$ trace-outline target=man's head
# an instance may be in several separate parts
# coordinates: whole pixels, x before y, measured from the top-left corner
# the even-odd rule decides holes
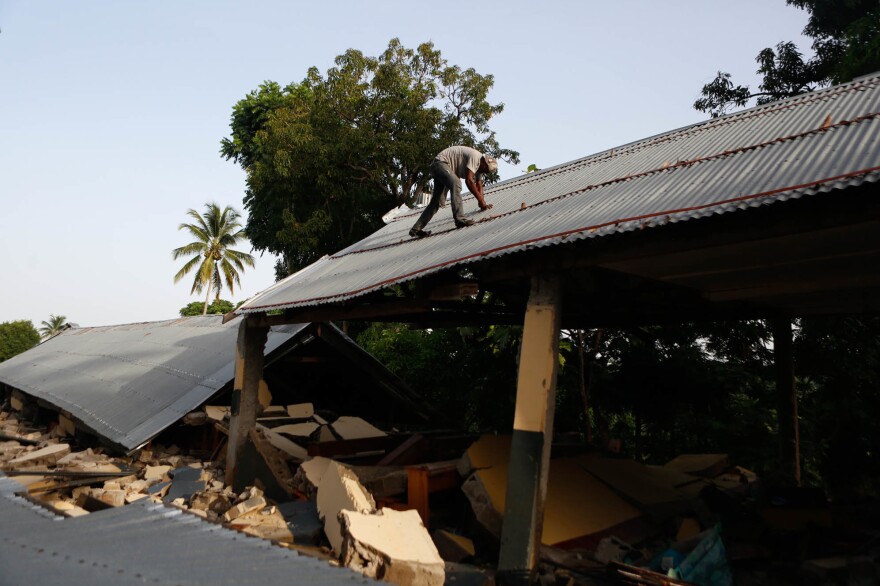
[[[496,172],[498,167],[496,159],[490,155],[483,155],[481,167],[481,171],[493,173]],[[485,167],[485,169],[482,168]]]

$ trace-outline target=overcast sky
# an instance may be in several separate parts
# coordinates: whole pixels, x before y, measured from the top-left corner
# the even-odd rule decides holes
[[[284,84],[302,80],[311,65],[326,71],[337,55],[352,47],[377,56],[394,36],[410,48],[430,39],[450,63],[496,76],[490,101],[505,103],[505,111],[491,123],[502,145],[521,151],[521,165],[500,165],[502,179],[518,175],[530,164],[548,167],[705,119],[690,106],[719,68],[731,72],[737,82],[756,85],[754,57],[760,49],[793,39],[808,53],[810,43],[800,35],[808,15],[780,0],[665,0],[432,3],[414,1],[172,1],[130,2],[1,0],[0,5],[0,275],[0,322],[28,318],[37,326],[53,313],[85,327],[175,318],[183,305],[201,299],[189,295],[191,281],[172,283],[179,266],[169,251],[189,241],[177,228],[189,207],[201,211],[208,200],[243,210],[244,173],[218,155],[220,139],[228,135],[231,106],[266,79]],[[243,274],[241,291],[222,297],[239,302],[272,285],[274,257],[258,257],[257,268]]]

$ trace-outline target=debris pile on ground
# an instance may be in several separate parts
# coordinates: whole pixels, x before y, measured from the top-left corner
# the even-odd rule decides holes
[[[493,584],[505,508],[510,436],[493,435],[478,437],[445,432],[387,433],[357,417],[315,412],[310,403],[278,407],[266,405],[249,437],[246,487],[227,486],[223,466],[229,409],[210,405],[183,423],[205,429],[195,446],[158,440],[126,456],[113,456],[105,447],[83,447],[61,419],[47,431],[29,425],[17,411],[0,411],[0,470],[22,482],[25,497],[64,516],[83,515],[149,498],[243,533],[330,560],[386,582],[405,585]],[[833,507],[819,490],[775,486],[731,462],[727,454],[684,454],[659,467],[583,451],[564,450],[551,459],[538,572],[542,584],[823,584],[880,582],[880,511],[874,502],[848,508]]]

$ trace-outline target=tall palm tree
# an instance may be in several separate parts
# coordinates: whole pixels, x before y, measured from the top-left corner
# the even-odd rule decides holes
[[[40,335],[45,339],[47,339],[59,333],[65,329],[67,325],[67,318],[62,315],[58,315],[50,314],[49,321],[42,321],[39,330]]]
[[[215,298],[219,299],[224,282],[231,293],[234,293],[234,284],[240,285],[240,274],[246,266],[253,268],[255,265],[253,256],[230,248],[242,240],[247,239],[239,219],[241,214],[229,206],[222,209],[215,203],[205,203],[206,210],[203,215],[192,209],[186,212],[195,221],[191,223],[181,223],[177,230],[184,230],[194,237],[195,241],[171,251],[174,259],[192,256],[174,276],[174,283],[178,282],[195,268],[195,275],[191,294],[207,289],[203,314],[207,313],[211,293],[215,292]]]

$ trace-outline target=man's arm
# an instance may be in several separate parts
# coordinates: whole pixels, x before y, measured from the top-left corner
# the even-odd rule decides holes
[[[485,201],[482,188],[483,186],[482,180],[474,181],[475,175],[469,168],[465,179],[465,183],[469,190],[477,199],[479,204],[480,210],[484,211],[493,207],[492,204],[487,204]]]

